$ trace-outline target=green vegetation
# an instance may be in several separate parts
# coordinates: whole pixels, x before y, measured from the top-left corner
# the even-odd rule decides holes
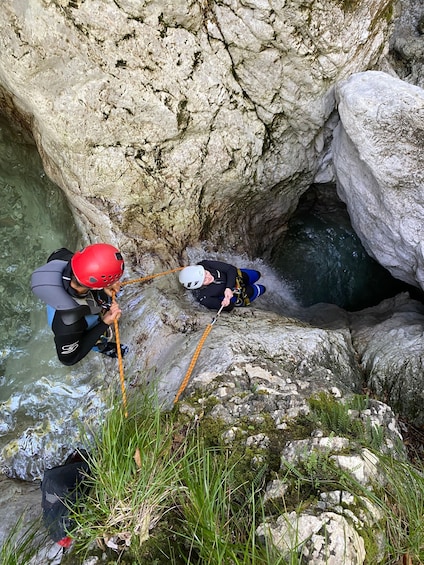
[[[257,497],[258,493],[252,483],[240,483],[237,479],[237,465],[228,452],[206,448],[200,440],[194,458],[185,458],[181,471],[181,479],[185,486],[184,495],[180,500],[178,506],[180,515],[179,532],[182,536],[186,550],[183,563],[197,564],[212,563],[217,565],[238,564],[276,565],[283,562],[282,557],[275,554],[270,547],[258,545],[255,538],[256,522],[258,515]]]
[[[78,565],[88,556],[99,555],[98,565],[163,565],[296,565],[303,562],[299,552],[302,546],[293,547],[289,554],[282,555],[265,536],[257,539],[256,530],[260,524],[291,512],[315,512],[321,493],[351,493],[352,507],[340,496],[339,510],[349,521],[354,513],[360,516],[359,534],[364,538],[367,555],[366,564],[377,563],[394,564],[407,557],[409,565],[424,563],[424,467],[414,467],[399,456],[382,455],[380,451],[372,449],[376,434],[362,413],[369,407],[367,397],[354,396],[341,403],[329,395],[321,394],[309,400],[310,413],[301,416],[292,429],[276,430],[269,418],[264,417],[259,430],[247,422],[240,422],[229,448],[222,440],[225,423],[217,420],[215,429],[205,415],[191,423],[178,421],[177,413],[164,413],[146,397],[128,406],[129,417],[125,417],[121,406],[110,408],[98,430],[85,433],[91,474],[85,479],[90,492],[70,512],[75,526],[70,534],[74,539],[73,549],[62,559],[62,565]],[[267,449],[281,452],[284,442],[305,431],[304,439],[311,439],[311,429],[348,438],[350,446],[346,453],[360,453],[364,446],[376,454],[378,471],[374,484],[363,485],[349,472],[339,467],[330,450],[307,450],[295,461],[281,461],[267,454],[267,450],[246,444],[247,435],[280,435],[280,441],[271,439]],[[2,564],[27,564],[25,537],[16,561],[4,553],[14,546],[13,537],[2,549]],[[284,486],[281,496],[264,502],[265,488],[272,478]],[[378,444],[384,441],[384,434],[378,433]]]
[[[309,406],[311,411],[309,418],[314,426],[322,429],[327,433],[332,433],[346,437],[353,438],[359,438],[363,432],[363,426],[360,420],[352,418],[349,412],[353,407],[357,407],[359,411],[363,410],[366,406],[357,406],[359,402],[357,395],[345,403],[338,401],[331,395],[327,393],[321,393],[316,396],[309,399]]]
[[[46,537],[40,533],[40,521],[36,521],[25,526],[25,516],[23,513],[18,519],[16,523],[7,536],[0,548],[0,563],[3,565],[25,565],[34,557],[46,541]]]
[[[387,481],[379,499],[375,503],[380,506],[385,515],[386,529],[388,540],[388,553],[395,559],[403,555],[408,555],[411,563],[424,563],[424,465],[417,469],[413,467],[406,461],[401,461],[388,457],[382,457],[379,462]],[[373,493],[368,493],[371,499]]]
[[[321,492],[347,492],[354,495],[356,507],[361,509],[361,514],[370,516],[372,511],[375,523],[363,524],[360,534],[365,541],[367,557],[366,564],[374,563],[378,553],[380,563],[387,565],[400,563],[406,557],[406,563],[420,565],[424,562],[424,464],[415,469],[410,463],[388,456],[378,455],[379,475],[371,486],[365,486],[354,479],[351,474],[341,470],[329,457],[322,453],[311,453],[309,457],[299,461],[295,465],[284,461],[285,472],[284,479],[290,486],[285,501],[286,505],[291,502],[298,512],[309,502],[315,501]],[[378,539],[385,540],[379,548]],[[377,519],[377,513],[381,514],[381,519]],[[287,512],[292,508],[285,506]]]
[[[304,426],[308,422],[328,436],[336,435],[350,439],[350,450],[357,452],[366,447],[377,457],[378,474],[373,483],[366,486],[356,480],[352,474],[340,469],[329,450],[314,450],[299,457],[295,463],[283,460],[280,477],[289,487],[279,509],[277,504],[274,509],[283,512],[298,511],[314,505],[321,493],[334,491],[347,492],[354,495],[356,506],[361,508],[361,514],[370,515],[370,505],[381,514],[381,519],[362,527],[360,534],[365,541],[367,557],[366,563],[379,562],[396,565],[404,559],[409,565],[424,563],[424,464],[417,463],[413,465],[406,460],[401,442],[393,447],[391,455],[381,454],[386,440],[384,430],[373,425],[368,417],[361,417],[363,411],[369,409],[369,401],[366,396],[355,395],[342,402],[325,393],[321,393],[309,400],[310,413],[302,418]],[[378,543],[378,532],[385,543],[381,548]]]
[[[315,429],[320,429],[324,434],[331,435],[338,435],[349,439],[359,444],[374,450],[379,450],[383,449],[386,438],[384,429],[372,424],[369,417],[363,414],[369,407],[369,399],[363,395],[353,395],[341,402],[328,393],[321,393],[309,399],[310,413],[304,419],[309,422],[309,426]],[[396,452],[402,452],[402,445],[400,439],[394,447]]]
[[[261,514],[261,506],[257,507],[258,491],[264,487],[264,474],[256,470],[257,480],[240,481],[239,463],[244,468],[245,462],[236,460],[229,449],[205,446],[199,426],[193,428],[177,425],[172,415],[163,413],[146,398],[136,406],[129,407],[127,419],[120,408],[113,408],[108,411],[105,422],[99,431],[89,434],[94,438],[88,459],[91,471],[85,482],[90,490],[82,507],[70,509],[75,526],[71,535],[75,538],[75,546],[70,563],[75,564],[76,553],[83,557],[92,553],[95,545],[109,552],[111,559],[118,553],[120,563],[131,565],[150,563],[200,564],[208,563],[225,564],[278,565],[282,558],[265,545],[259,545],[255,538],[256,520]]]
[[[181,457],[190,455],[185,444],[177,441],[178,432],[175,428],[171,416],[162,414],[158,408],[153,406],[148,398],[140,398],[139,403],[140,408],[134,405],[128,408],[130,416],[126,418],[121,408],[112,408],[108,411],[104,425],[96,432],[89,434],[94,438],[89,451],[88,461],[90,468],[90,474],[85,481],[90,490],[83,507],[74,509],[75,533],[78,540],[78,548],[80,552],[86,552],[96,543],[102,548],[111,547],[121,551],[130,548],[136,553],[150,536],[150,532],[170,508],[170,503],[175,497],[181,486],[178,476]]]

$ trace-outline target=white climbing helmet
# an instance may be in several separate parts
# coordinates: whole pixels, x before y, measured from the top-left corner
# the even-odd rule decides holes
[[[179,276],[179,280],[182,285],[189,290],[192,290],[202,287],[205,275],[205,270],[203,266],[199,265],[192,265],[187,267],[186,267],[180,272]]]

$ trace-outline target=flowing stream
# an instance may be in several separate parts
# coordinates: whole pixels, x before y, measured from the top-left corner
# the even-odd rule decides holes
[[[319,303],[331,303],[350,311],[360,310],[374,305],[403,291],[408,291],[413,295],[418,295],[419,291],[409,285],[393,278],[390,273],[367,254],[351,225],[349,216],[345,206],[339,199],[334,185],[314,186],[304,195],[294,216],[290,220],[288,230],[283,242],[276,245],[273,255],[273,266],[290,285],[296,298],[304,308]]]
[[[28,475],[38,479],[37,461],[41,446],[52,439],[59,440],[69,432],[71,422],[75,421],[82,398],[90,397],[92,371],[99,372],[94,360],[81,363],[76,369],[65,368],[57,361],[52,334],[47,324],[45,308],[30,291],[30,277],[33,270],[44,263],[51,252],[62,246],[75,249],[78,243],[78,233],[70,210],[61,190],[47,178],[34,142],[26,134],[18,132],[3,116],[0,120],[0,185],[2,204],[0,215],[2,250],[0,257],[0,293],[2,304],[0,343],[0,400],[1,404],[0,441],[2,460],[13,462],[14,472],[7,468],[7,474],[22,478]],[[45,464],[57,464],[54,460]]]

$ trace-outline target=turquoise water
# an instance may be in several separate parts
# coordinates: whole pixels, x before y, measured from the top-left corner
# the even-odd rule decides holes
[[[78,243],[78,234],[72,215],[62,192],[45,174],[37,149],[30,138],[19,132],[4,119],[0,117],[0,190],[2,205],[0,212],[0,225],[2,246],[0,256],[0,297],[2,308],[0,340],[0,464],[5,474],[11,477],[23,479],[41,478],[43,469],[59,463],[63,460],[62,450],[72,449],[78,438],[79,420],[98,402],[96,394],[101,376],[95,360],[84,360],[75,368],[65,367],[57,360],[52,332],[48,326],[45,307],[30,291],[30,277],[33,270],[44,263],[52,251],[63,246],[75,249]]]
[[[105,368],[96,355],[89,355],[74,367],[65,367],[57,359],[53,336],[47,322],[45,305],[34,296],[30,289],[30,278],[33,270],[44,263],[51,252],[60,247],[77,248],[79,236],[72,215],[62,192],[45,174],[38,152],[31,139],[9,124],[4,118],[0,118],[0,187],[2,202],[0,213],[0,225],[2,246],[0,256],[0,296],[2,307],[0,340],[0,465],[6,476],[27,480],[40,479],[44,469],[61,463],[78,444],[80,422],[96,418],[103,401],[99,392],[105,381]]]
[[[289,228],[285,238],[274,250],[273,261],[274,267],[290,285],[296,298],[305,307],[322,302],[335,304],[347,310],[355,311],[378,304],[381,300],[391,297],[404,290],[414,291],[408,285],[393,278],[390,273],[368,255],[354,231],[344,204],[337,200],[334,186],[327,186],[311,191],[301,204],[298,211],[289,223]]]
[[[36,352],[28,346],[45,327],[45,309],[30,292],[30,273],[38,266],[44,263],[51,251],[62,246],[76,247],[78,237],[73,218],[62,192],[48,178],[44,172],[38,152],[31,139],[16,130],[4,118],[0,116],[0,193],[2,204],[0,212],[0,232],[2,244],[0,256],[0,297],[2,308],[0,339],[0,401],[8,398],[12,390],[46,372],[39,365],[49,362],[52,352],[52,341],[50,336],[39,343]]]
[[[288,231],[283,241],[275,247],[273,257],[274,268],[290,285],[297,300],[305,307],[322,302],[333,304],[350,311],[360,310],[378,304],[382,300],[395,295],[404,290],[412,290],[408,285],[393,278],[390,273],[368,255],[354,231],[344,204],[337,199],[334,186],[327,186],[311,190],[300,204],[298,211],[290,221]]]

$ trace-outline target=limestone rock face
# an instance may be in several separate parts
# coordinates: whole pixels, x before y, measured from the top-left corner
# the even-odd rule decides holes
[[[336,94],[341,122],[335,130],[332,149],[339,196],[346,202],[353,227],[370,255],[390,271],[393,276],[415,286],[424,288],[424,249],[422,241],[422,229],[424,217],[424,90],[384,73],[373,71],[355,74],[337,86]]]
[[[201,237],[261,253],[282,230],[300,195],[310,184],[326,141],[323,127],[334,108],[333,84],[355,72],[375,67],[384,53],[389,35],[393,1],[381,0],[306,2],[230,1],[217,4],[177,0],[166,3],[166,11],[160,1],[110,0],[34,0],[30,2],[6,0],[0,5],[0,81],[3,103],[14,107],[27,121],[34,134],[48,174],[65,190],[85,234],[108,241],[113,231],[122,244],[136,242],[140,252],[154,252],[164,259]]]
[[[423,356],[424,338],[423,330],[424,324],[424,306],[420,303],[406,299],[402,294],[395,299],[383,302],[375,308],[352,314],[351,328],[353,345],[361,362],[361,366],[367,383],[379,398],[384,398],[399,413],[419,427],[424,426],[424,414],[422,408],[423,374],[424,360]]]
[[[364,563],[366,556],[364,542],[355,529],[349,523],[347,519],[333,512],[322,513],[319,518],[305,513],[299,516],[294,511],[277,517],[275,525],[267,523],[261,524],[257,531],[258,539],[270,539],[278,550],[288,559],[295,552],[294,548],[302,548],[299,552],[305,561],[314,565],[336,565],[342,563],[357,565]]]
[[[395,29],[390,41],[390,55],[389,57],[391,64],[395,69],[398,76],[408,82],[424,88],[424,43],[423,39],[424,29],[424,6],[421,0],[401,0],[400,5],[401,9],[400,14],[396,21]]]

